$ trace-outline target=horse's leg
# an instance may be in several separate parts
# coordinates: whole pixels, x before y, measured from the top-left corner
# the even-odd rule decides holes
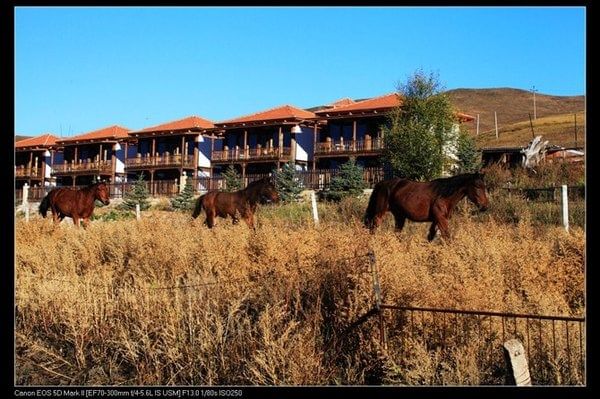
[[[215,211],[212,211],[206,210],[206,223],[209,228],[213,228],[215,225],[215,218],[216,216]]]
[[[87,228],[90,222],[90,218],[89,217],[87,218],[83,218],[82,223],[81,223],[84,229],[88,229]]]
[[[385,212],[382,213],[378,214],[377,213],[373,219],[373,222],[371,226],[370,227],[370,233],[374,235],[375,231],[380,225],[382,221],[385,214]]]
[[[395,223],[395,232],[399,234],[402,230],[404,226],[406,219],[405,215],[400,212],[396,212],[398,213],[394,213]]]
[[[244,216],[244,220],[248,226],[250,228],[254,231],[256,231],[256,227],[254,225],[254,221],[253,214],[250,212],[246,212]]]
[[[427,237],[428,241],[430,241],[430,242],[435,238],[436,232],[437,222],[433,221],[430,227],[429,233]]]
[[[72,218],[75,225],[75,226],[79,228],[80,226],[80,220],[79,216],[75,215],[73,215]]]

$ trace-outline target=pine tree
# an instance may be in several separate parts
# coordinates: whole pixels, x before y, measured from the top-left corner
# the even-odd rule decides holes
[[[171,207],[176,210],[181,211],[187,211],[192,209],[194,205],[194,195],[192,183],[192,179],[188,178],[185,185],[183,191],[171,200]]]
[[[136,204],[140,204],[140,210],[147,210],[150,206],[149,197],[149,193],[145,182],[142,174],[141,173],[134,182],[132,189],[124,194],[124,200],[120,207],[121,209],[130,210],[136,210]]]
[[[363,168],[355,163],[355,160],[351,158],[348,162],[340,165],[339,172],[336,176],[331,179],[329,190],[325,191],[324,194],[325,199],[333,201],[338,201],[345,197],[360,195],[366,186],[363,176]]]
[[[302,184],[295,168],[294,162],[292,161],[285,164],[281,169],[274,172],[275,182],[278,191],[279,197],[282,202],[293,202],[298,200],[303,189]]]
[[[480,155],[476,147],[475,141],[468,133],[461,131],[458,137],[458,148],[457,152],[458,160],[458,164],[457,173],[473,173],[480,169],[481,165],[480,159]]]
[[[243,186],[241,176],[237,172],[233,166],[234,165],[229,165],[225,172],[223,174],[225,181],[226,186],[225,191],[231,192],[241,190]]]

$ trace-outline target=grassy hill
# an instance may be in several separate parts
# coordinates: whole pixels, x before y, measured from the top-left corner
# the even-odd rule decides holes
[[[494,147],[525,146],[531,141],[534,135],[542,135],[544,140],[548,140],[550,145],[558,145],[566,147],[585,146],[585,122],[584,118],[585,114],[581,111],[576,113],[577,117],[577,143],[574,142],[576,138],[575,134],[574,113],[556,115],[538,118],[533,124],[533,134],[529,120],[515,123],[498,129],[498,138],[496,140],[495,129],[481,134],[475,138],[478,148]]]
[[[494,121],[494,110],[497,114],[499,132],[505,130],[512,131],[521,127],[512,125],[523,122],[529,125],[529,114],[533,117],[533,96],[530,91],[508,88],[493,88],[489,89],[455,89],[447,92],[451,101],[459,111],[475,116],[479,113],[480,121],[479,134],[492,132],[495,140]],[[558,130],[569,126],[567,122],[571,122],[570,129],[573,133],[573,113],[578,112],[578,125],[583,123],[583,118],[581,113],[585,108],[585,96],[556,96],[536,93],[536,109],[537,121],[534,121],[534,130],[538,125],[541,131],[543,123],[547,129],[552,122],[546,118],[552,116],[562,116],[556,121]],[[468,125],[471,133],[476,134],[476,123]],[[531,132],[529,131],[529,141],[531,138]]]

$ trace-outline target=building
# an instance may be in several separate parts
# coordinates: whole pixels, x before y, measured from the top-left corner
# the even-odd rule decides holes
[[[136,131],[129,132],[129,136],[135,140],[137,144],[134,152],[128,151],[126,161],[126,171],[129,177],[142,173],[146,180],[150,181],[152,186],[155,180],[171,180],[180,179],[184,172],[191,177],[212,176],[211,153],[215,145],[215,138],[212,134],[215,125],[210,121],[196,116],[191,116],[185,118]]]
[[[15,184],[16,188],[22,188],[25,183],[31,187],[36,185],[40,187],[44,187],[50,185],[51,179],[52,168],[58,148],[56,144],[58,137],[48,133],[42,135],[23,139],[15,142]]]
[[[63,159],[52,164],[52,174],[56,179],[58,185],[86,185],[91,184],[98,179],[104,179],[114,183],[122,181],[125,177],[124,159],[129,139],[128,133],[129,129],[116,125],[64,139],[57,140],[56,145],[63,147]]]
[[[266,174],[288,162],[293,161],[298,169],[306,170],[309,164],[313,162],[313,151],[314,133],[318,127],[318,122],[314,113],[289,105],[278,107],[214,124],[217,132],[223,139],[222,149],[213,151],[212,162],[215,167],[220,166],[222,170],[229,165],[233,165],[244,178],[248,174]]]

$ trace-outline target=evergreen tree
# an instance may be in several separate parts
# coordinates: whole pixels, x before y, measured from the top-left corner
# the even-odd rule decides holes
[[[136,207],[136,203],[140,205],[140,210],[146,210],[150,208],[149,193],[144,180],[143,176],[144,175],[140,173],[138,177],[134,182],[132,189],[124,194],[124,200],[120,206],[121,209],[130,210],[135,211]]]
[[[192,183],[192,179],[188,178],[185,185],[183,190],[175,197],[171,201],[171,207],[176,210],[182,211],[186,211],[191,210],[194,206],[194,195]]]
[[[288,162],[281,169],[274,172],[275,184],[277,188],[280,199],[283,202],[293,202],[298,200],[303,189],[302,184],[300,180],[293,161]]]
[[[243,186],[241,176],[237,172],[233,166],[234,165],[229,165],[225,172],[223,174],[225,181],[226,186],[225,191],[231,192],[241,190]]]
[[[391,170],[393,175],[418,180],[435,178],[441,174],[446,158],[444,149],[452,138],[452,127],[455,122],[453,107],[448,97],[441,92],[442,88],[437,76],[433,74],[427,75],[419,69],[415,74],[408,78],[407,82],[398,88],[399,94],[402,99],[402,104],[391,113],[388,125],[384,127],[385,133],[385,147],[383,155],[385,167]]]
[[[331,182],[328,190],[323,193],[325,199],[333,201],[338,201],[347,196],[354,196],[362,194],[363,190],[366,186],[363,176],[363,168],[355,163],[355,161],[352,157],[348,162],[340,165],[338,174],[330,180]]]
[[[478,151],[474,140],[467,132],[461,131],[458,137],[458,148],[457,152],[458,160],[458,166],[456,170],[456,174],[469,173],[473,173],[480,169],[481,165],[480,159],[480,155]]]

